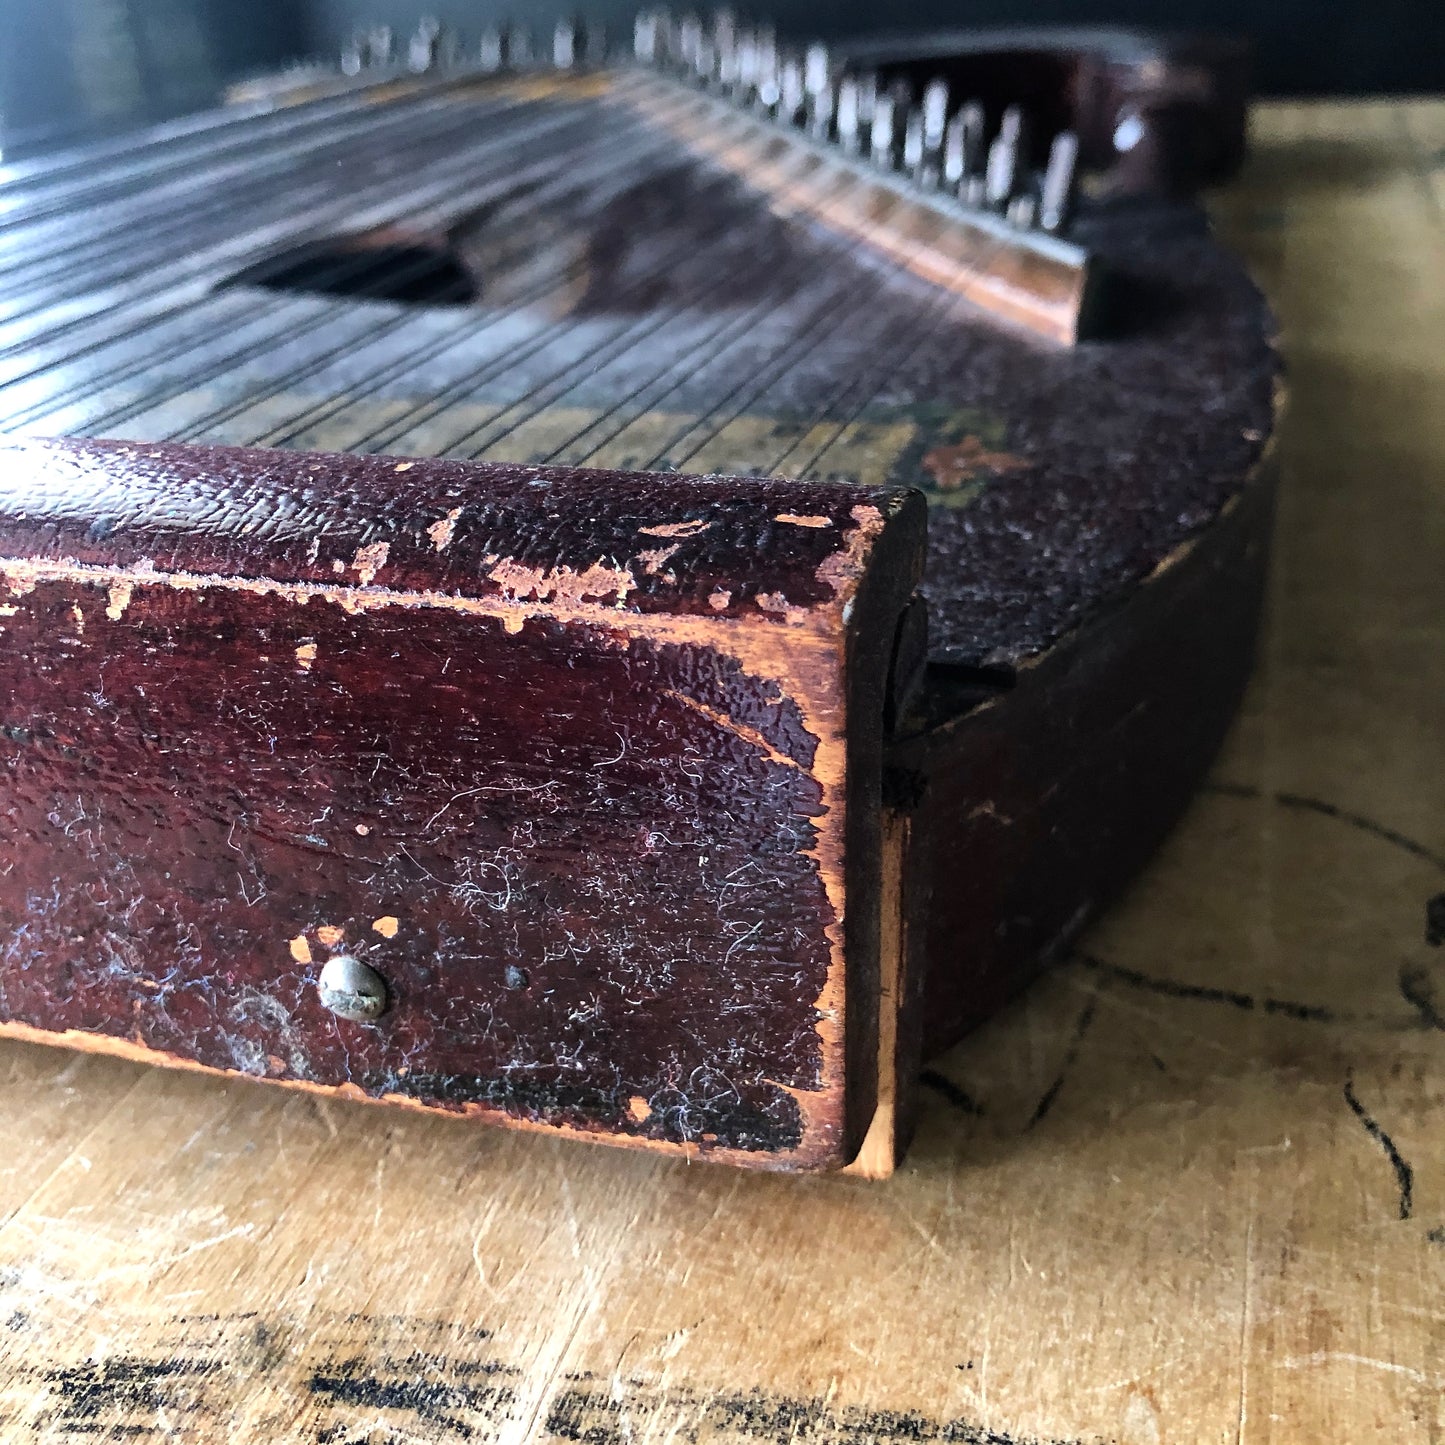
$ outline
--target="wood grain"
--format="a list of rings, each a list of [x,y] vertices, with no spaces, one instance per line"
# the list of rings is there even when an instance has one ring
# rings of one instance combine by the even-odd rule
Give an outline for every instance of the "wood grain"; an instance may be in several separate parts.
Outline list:
[[[932,1068],[910,1162],[891,1182],[778,1179],[524,1138],[10,1043],[0,1048],[7,1125],[0,1171],[0,1416],[6,1438],[294,1441],[879,1442],[1432,1441],[1444,1432],[1445,1350],[1445,963],[1426,941],[1427,903],[1445,892],[1445,777],[1440,768],[1445,428],[1440,407],[1445,184],[1431,160],[1445,147],[1445,104],[1264,107],[1253,161],[1218,211],[1263,273],[1284,320],[1293,396],[1263,664],[1214,779],[1155,865],[1067,964]]]

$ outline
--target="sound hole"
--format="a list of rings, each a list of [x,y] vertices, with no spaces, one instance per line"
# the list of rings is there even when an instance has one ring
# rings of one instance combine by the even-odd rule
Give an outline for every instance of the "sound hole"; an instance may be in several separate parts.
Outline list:
[[[391,226],[382,229],[310,243],[266,260],[232,277],[226,284],[262,287],[277,291],[433,307],[466,306],[479,300],[482,286],[452,248],[450,238],[412,235]]]

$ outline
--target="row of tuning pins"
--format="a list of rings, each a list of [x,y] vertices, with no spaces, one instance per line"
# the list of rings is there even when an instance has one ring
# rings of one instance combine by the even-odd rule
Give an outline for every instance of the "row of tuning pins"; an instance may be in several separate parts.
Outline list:
[[[340,61],[342,72],[353,77],[369,70],[392,70],[402,58],[408,71],[425,73],[462,64],[474,64],[485,73],[528,69],[547,64],[563,69],[604,63],[607,54],[603,28],[570,18],[558,19],[551,36],[550,51],[535,45],[527,26],[508,22],[484,27],[472,55],[468,56],[453,32],[434,17],[423,17],[405,45],[401,57],[392,27],[381,25],[359,30],[343,47]]]
[[[695,15],[674,20],[665,10],[640,13],[634,27],[634,56],[639,62],[681,74],[787,126],[802,129],[852,155],[865,156],[883,170],[903,174],[925,189],[950,193],[969,206],[997,212],[1019,227],[1059,231],[1068,221],[1076,191],[1078,139],[1071,130],[1054,135],[1042,173],[1029,167],[1032,141],[1026,113],[1018,106],[1008,107],[991,135],[984,105],[973,100],[956,107],[943,79],[931,80],[918,98],[904,81],[882,86],[875,75],[838,73],[825,46],[814,43],[798,54],[783,51],[770,27],[740,27],[729,12],[720,12],[707,27]]]
[[[454,37],[435,16],[422,18],[403,46],[398,46],[396,35],[389,25],[377,25],[358,30],[342,48],[339,66],[345,75],[355,76],[369,70],[391,71],[403,60],[406,69],[419,74],[448,67],[462,60]]]
[[[968,206],[997,212],[1019,227],[1058,231],[1067,223],[1075,195],[1078,143],[1073,131],[1055,134],[1043,172],[1030,168],[1031,141],[1026,114],[1017,106],[1006,109],[992,135],[984,107],[974,100],[955,107],[945,81],[934,79],[917,99],[905,82],[881,86],[876,76],[839,72],[824,45],[814,43],[798,54],[781,49],[771,26],[740,26],[731,12],[719,11],[708,26],[694,15],[674,19],[666,10],[640,12],[633,27],[633,52],[637,61],[685,76],[789,127],[798,127],[852,155],[865,156],[882,169],[907,176],[923,188],[955,195]],[[560,70],[604,63],[607,47],[602,29],[567,17],[555,23],[549,51],[536,49],[527,27],[512,23],[485,27],[471,57],[466,57],[454,34],[433,17],[424,17],[403,48],[406,68],[418,74],[470,62],[486,73],[525,70],[549,63]],[[396,38],[388,25],[359,31],[342,51],[341,70],[353,76],[369,69],[391,70],[398,63]]]

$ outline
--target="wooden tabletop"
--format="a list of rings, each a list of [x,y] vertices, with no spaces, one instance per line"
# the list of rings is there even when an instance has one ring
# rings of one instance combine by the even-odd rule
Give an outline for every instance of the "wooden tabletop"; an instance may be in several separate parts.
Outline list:
[[[1283,492],[1263,664],[1213,780],[1154,866],[1065,966],[929,1071],[923,1128],[904,1168],[888,1183],[752,1175],[377,1110],[14,1043],[0,1044],[0,1439],[272,1442],[577,1441],[584,1445],[1121,1442],[1440,1440],[1445,1420],[1445,949],[1427,943],[1430,899],[1445,924],[1445,102],[1263,106],[1248,171],[1217,208],[1278,305],[1292,375]]]

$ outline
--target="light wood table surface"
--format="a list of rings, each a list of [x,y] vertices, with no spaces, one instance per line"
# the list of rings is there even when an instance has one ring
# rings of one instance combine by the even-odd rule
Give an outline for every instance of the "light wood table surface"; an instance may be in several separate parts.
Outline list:
[[[0,1435],[5,1439],[361,1443],[566,1440],[588,1445],[965,1445],[1113,1441],[1440,1441],[1445,1434],[1445,952],[1426,943],[1428,900],[1445,892],[1445,103],[1265,105],[1246,176],[1216,203],[1222,225],[1256,267],[1281,312],[1292,392],[1270,610],[1258,676],[1211,783],[1149,872],[1068,963],[930,1070],[923,1127],[905,1167],[888,1183],[757,1176],[527,1137],[13,1043],[0,1043]]]

